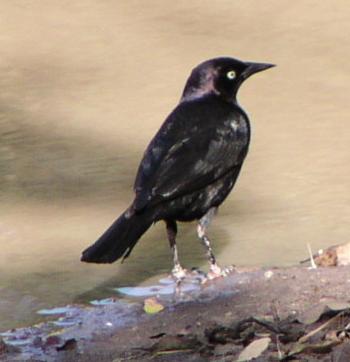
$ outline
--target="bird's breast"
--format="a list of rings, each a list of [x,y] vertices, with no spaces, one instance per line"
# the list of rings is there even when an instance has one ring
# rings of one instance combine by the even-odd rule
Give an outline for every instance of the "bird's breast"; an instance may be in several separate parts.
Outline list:
[[[250,137],[250,129],[249,124],[247,118],[242,115],[236,116],[226,119],[222,126],[217,129],[217,135],[223,140],[229,142],[234,142],[237,146],[241,146],[248,145]]]
[[[244,135],[249,133],[249,126],[248,121],[246,117],[242,115],[235,115],[234,117],[230,118],[226,121],[224,123],[226,128],[232,133],[236,135],[244,136]]]

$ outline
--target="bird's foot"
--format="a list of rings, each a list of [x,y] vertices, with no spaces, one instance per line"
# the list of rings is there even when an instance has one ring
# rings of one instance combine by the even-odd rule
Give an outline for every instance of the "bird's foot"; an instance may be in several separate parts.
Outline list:
[[[178,264],[174,266],[171,273],[176,282],[178,282],[185,278],[187,273],[187,270],[183,268],[182,267],[180,264]]]
[[[207,274],[207,280],[212,280],[221,277],[225,277],[234,271],[234,267],[232,266],[230,266],[222,268],[220,267],[215,263],[210,265],[210,269],[208,273]]]

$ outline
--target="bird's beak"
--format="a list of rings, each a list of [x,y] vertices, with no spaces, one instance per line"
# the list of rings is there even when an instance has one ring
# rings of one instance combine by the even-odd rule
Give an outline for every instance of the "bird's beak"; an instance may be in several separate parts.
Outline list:
[[[275,66],[274,64],[264,63],[245,62],[246,66],[246,68],[242,74],[244,78],[245,79],[255,73],[260,72]]]

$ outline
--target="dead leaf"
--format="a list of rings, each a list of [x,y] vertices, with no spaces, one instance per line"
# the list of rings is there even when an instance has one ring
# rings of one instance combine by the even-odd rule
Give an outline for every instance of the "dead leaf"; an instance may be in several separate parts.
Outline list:
[[[211,328],[207,328],[205,331],[205,335],[210,343],[218,344],[225,344],[233,340],[241,338],[240,337],[240,335],[241,329],[237,323],[233,328],[225,326],[217,325]]]
[[[290,351],[285,357],[284,355],[284,359],[289,359],[289,358],[301,353],[315,353],[319,354],[328,353],[332,350],[333,347],[340,343],[341,342],[335,341],[322,341],[324,342],[314,344],[300,343],[296,343]]]
[[[350,303],[339,301],[335,301],[333,302],[327,302],[326,307],[330,309],[332,311],[342,311],[350,308]]]
[[[223,357],[231,356],[236,354],[241,349],[240,346],[232,344],[227,344],[223,345],[221,344],[216,346],[215,347],[214,354],[218,361],[219,359],[219,361],[223,360]],[[221,359],[218,358],[221,357]]]
[[[333,323],[337,321],[341,318],[343,314],[341,313],[338,314],[330,319],[326,322],[314,329],[299,339],[299,343],[303,343],[307,341],[310,338],[314,336],[321,331],[328,327]]]
[[[159,333],[155,335],[150,336],[149,338],[152,339],[157,339],[162,337],[166,335],[166,333],[162,332],[160,333]]]
[[[349,265],[350,263],[350,243],[344,243],[346,244],[339,245],[337,249],[337,259],[338,263],[337,264],[338,266],[342,266]]]
[[[350,361],[350,343],[348,342],[349,343],[344,343],[339,346],[336,347],[331,356],[331,360],[335,362],[339,362]]]
[[[329,330],[331,331],[328,331],[324,337],[325,340],[332,341],[341,341],[341,339],[340,339],[338,331],[334,330]]]
[[[62,346],[58,346],[56,349],[58,351],[63,351],[72,350],[76,348],[77,346],[77,341],[73,338],[66,340]]]
[[[331,246],[324,250],[319,250],[318,253],[313,255],[314,260],[317,266],[321,267],[344,266],[350,264],[350,243],[345,243],[343,244],[335,245]],[[310,261],[310,257],[307,259],[300,262],[302,263]]]
[[[251,361],[253,359],[258,357],[267,349],[269,344],[271,341],[270,337],[266,337],[254,341],[249,344],[240,354],[237,360],[237,362]]]
[[[314,305],[306,310],[297,318],[300,323],[309,325],[314,323],[318,321],[324,312],[325,308],[325,304],[316,304],[318,305]]]
[[[147,314],[154,314],[159,312],[163,310],[164,308],[164,306],[158,302],[156,298],[152,297],[153,298],[149,298],[145,299],[144,304],[144,309]]]
[[[174,353],[183,352],[189,352],[198,349],[202,344],[195,335],[178,336],[170,335],[166,335],[153,345],[150,350],[157,355]]]
[[[350,309],[350,303],[339,301],[332,301],[334,302],[321,303],[313,306],[305,311],[298,317],[298,322],[309,325],[314,323],[318,321],[321,317],[327,314],[336,314],[336,312],[340,312],[345,310]]]

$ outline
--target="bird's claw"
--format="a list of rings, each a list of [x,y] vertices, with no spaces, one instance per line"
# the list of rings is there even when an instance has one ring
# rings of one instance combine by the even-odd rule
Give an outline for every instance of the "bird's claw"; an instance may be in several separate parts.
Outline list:
[[[172,276],[175,280],[177,282],[178,282],[185,278],[187,273],[187,270],[181,267],[181,265],[175,265],[171,272]]]
[[[212,264],[211,263],[209,272],[207,274],[207,280],[212,280],[221,277],[225,277],[227,276],[234,271],[234,267],[232,266],[230,266],[222,268],[220,267],[216,264]]]

